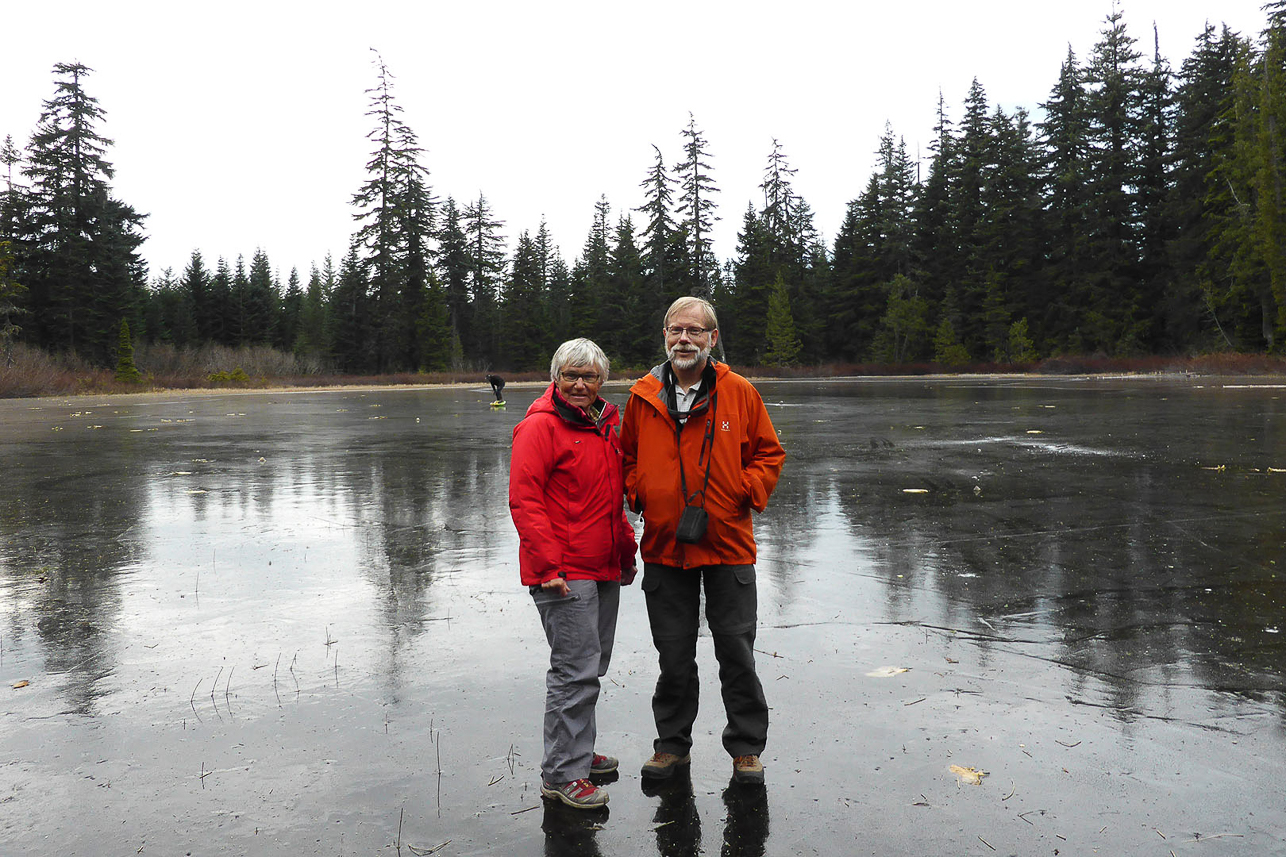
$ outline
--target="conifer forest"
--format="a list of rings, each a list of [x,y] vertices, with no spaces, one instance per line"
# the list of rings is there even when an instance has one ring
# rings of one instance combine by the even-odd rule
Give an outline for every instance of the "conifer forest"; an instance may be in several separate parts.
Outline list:
[[[765,154],[762,178],[745,211],[721,210],[716,151],[695,116],[676,130],[674,147],[637,166],[638,198],[597,202],[591,228],[574,259],[562,259],[545,224],[508,224],[483,193],[469,200],[435,195],[425,151],[402,115],[390,70],[377,55],[367,90],[369,161],[349,200],[355,224],[347,247],[283,278],[265,253],[211,260],[195,248],[182,271],[149,271],[142,258],[147,216],[115,195],[107,114],[93,95],[93,68],[79,63],[58,63],[34,131],[5,135],[0,153],[0,366],[17,342],[115,367],[131,340],[192,349],[206,344],[271,346],[321,371],[356,374],[460,370],[539,371],[559,342],[582,335],[599,342],[619,367],[648,367],[659,358],[661,316],[674,297],[707,295],[719,311],[727,359],[742,366],[805,366],[835,363],[1019,365],[1061,355],[1141,356],[1225,352],[1279,354],[1286,350],[1286,0],[1267,3],[1264,31],[1245,35],[1211,24],[1194,37],[1190,54],[1175,65],[1126,27],[1117,11],[1107,16],[1088,56],[1067,53],[1043,103],[1009,112],[989,102],[983,82],[940,97],[931,151],[917,162],[892,126],[870,146],[878,155],[866,187],[854,188],[836,235],[820,235],[808,202],[792,186],[795,168],[778,142]],[[714,222],[733,218],[740,224],[732,258],[715,258],[710,237]]]

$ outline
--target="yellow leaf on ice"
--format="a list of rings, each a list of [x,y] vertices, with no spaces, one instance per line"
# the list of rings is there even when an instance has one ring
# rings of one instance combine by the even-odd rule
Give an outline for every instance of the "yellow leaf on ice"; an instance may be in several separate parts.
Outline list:
[[[871,671],[866,674],[869,677],[889,677],[906,672],[910,669],[908,668],[889,666],[884,666]]]
[[[19,689],[27,687],[29,685],[29,681],[25,680],[20,681],[16,682],[11,686],[15,689]]]
[[[925,494],[929,493],[928,489],[920,488],[907,488],[902,490],[903,493],[914,494]]]
[[[983,777],[987,776],[987,772],[970,767],[964,767],[953,764],[949,769],[954,774],[965,784],[980,785]]]

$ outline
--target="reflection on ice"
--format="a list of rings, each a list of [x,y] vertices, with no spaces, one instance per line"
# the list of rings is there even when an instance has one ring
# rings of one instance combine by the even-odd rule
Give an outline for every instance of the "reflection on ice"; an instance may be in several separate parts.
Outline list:
[[[0,742],[0,787],[25,827],[0,829],[0,848],[85,850],[131,813],[175,833],[176,851],[226,837],[231,854],[269,839],[316,851],[318,818],[344,823],[360,854],[388,845],[406,808],[406,841],[439,843],[474,831],[461,853],[636,853],[641,829],[647,849],[715,850],[721,835],[747,853],[763,853],[770,795],[775,819],[805,818],[826,831],[870,785],[851,782],[850,759],[881,770],[981,728],[1004,730],[986,706],[1012,705],[1014,722],[1042,737],[1082,709],[1104,712],[1098,727],[1132,742],[1147,722],[1241,736],[1286,713],[1285,479],[1269,471],[1286,461],[1286,424],[1274,390],[1196,388],[1181,382],[960,383],[924,380],[761,383],[790,458],[768,512],[759,517],[761,656],[783,758],[767,760],[771,793],[728,792],[700,735],[690,783],[670,793],[641,794],[627,776],[613,786],[612,820],[599,829],[570,827],[540,807],[530,788],[538,760],[543,640],[519,580],[506,491],[510,431],[540,389],[510,385],[507,410],[492,410],[487,388],[242,394],[31,405],[1,401],[0,502]],[[624,597],[618,656],[605,684],[599,733],[623,755],[649,747],[648,695],[655,671],[637,590]],[[35,803],[50,783],[79,806],[92,806],[107,772],[145,805],[76,827]],[[843,851],[853,838],[829,831],[820,845],[777,823],[768,842],[780,851]],[[946,757],[931,754],[892,791],[944,801],[923,779],[947,772]],[[834,731],[864,736],[860,747],[832,745]],[[1265,731],[1263,756],[1279,757],[1282,742]],[[606,396],[623,402],[625,384],[613,382]]]

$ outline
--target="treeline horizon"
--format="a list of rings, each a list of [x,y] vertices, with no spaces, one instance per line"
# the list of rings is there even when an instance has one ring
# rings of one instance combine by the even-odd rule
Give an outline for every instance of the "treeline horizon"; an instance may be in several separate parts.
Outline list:
[[[821,236],[783,147],[774,140],[755,202],[745,208],[733,257],[716,259],[710,239],[719,214],[715,155],[693,116],[682,130],[678,157],[668,161],[661,148],[640,175],[641,205],[620,211],[602,197],[580,252],[570,263],[560,255],[545,223],[518,232],[512,248],[484,193],[468,201],[435,198],[416,133],[401,118],[390,71],[376,54],[376,83],[367,90],[371,148],[365,183],[352,194],[355,228],[346,252],[280,278],[265,252],[209,262],[197,248],[182,272],[150,276],[140,253],[145,217],[113,195],[103,110],[84,87],[92,69],[79,63],[54,65],[54,91],[24,149],[6,137],[0,156],[5,172],[0,215],[0,368],[17,341],[112,367],[132,340],[184,348],[266,346],[292,353],[317,371],[349,374],[540,369],[558,343],[579,335],[595,339],[618,366],[643,367],[659,360],[663,310],[681,294],[708,297],[718,309],[727,359],[742,365],[1030,363],[1059,356],[1131,357],[1222,352],[1281,354],[1286,342],[1286,0],[1265,4],[1266,28],[1254,37],[1208,24],[1176,71],[1154,45],[1146,55],[1117,10],[1106,16],[1098,40],[1083,60],[1070,47],[1037,120],[992,104],[975,78],[955,123],[942,95],[924,176],[891,126],[878,140],[876,167],[864,189],[849,202],[836,236]]]

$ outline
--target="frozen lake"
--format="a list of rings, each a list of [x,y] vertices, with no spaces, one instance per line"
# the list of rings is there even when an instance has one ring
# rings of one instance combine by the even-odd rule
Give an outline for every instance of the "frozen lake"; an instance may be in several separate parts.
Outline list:
[[[660,791],[642,790],[636,769],[651,752],[650,694],[656,671],[640,592],[625,590],[615,659],[599,704],[600,749],[623,759],[606,820],[543,807],[537,790],[547,645],[517,570],[517,539],[506,509],[509,432],[542,388],[509,385],[507,409],[490,410],[490,388],[251,393],[0,401],[0,854],[199,854],[682,855],[907,854],[1286,854],[1286,640],[1286,386],[1267,380],[1029,378],[764,382],[759,385],[790,457],[768,511],[756,521],[760,547],[760,670],[772,709],[765,790],[730,788],[713,655],[702,641],[703,693],[690,778]],[[987,770],[981,785],[962,785],[950,765]],[[610,382],[603,394],[623,405],[627,383]]]

